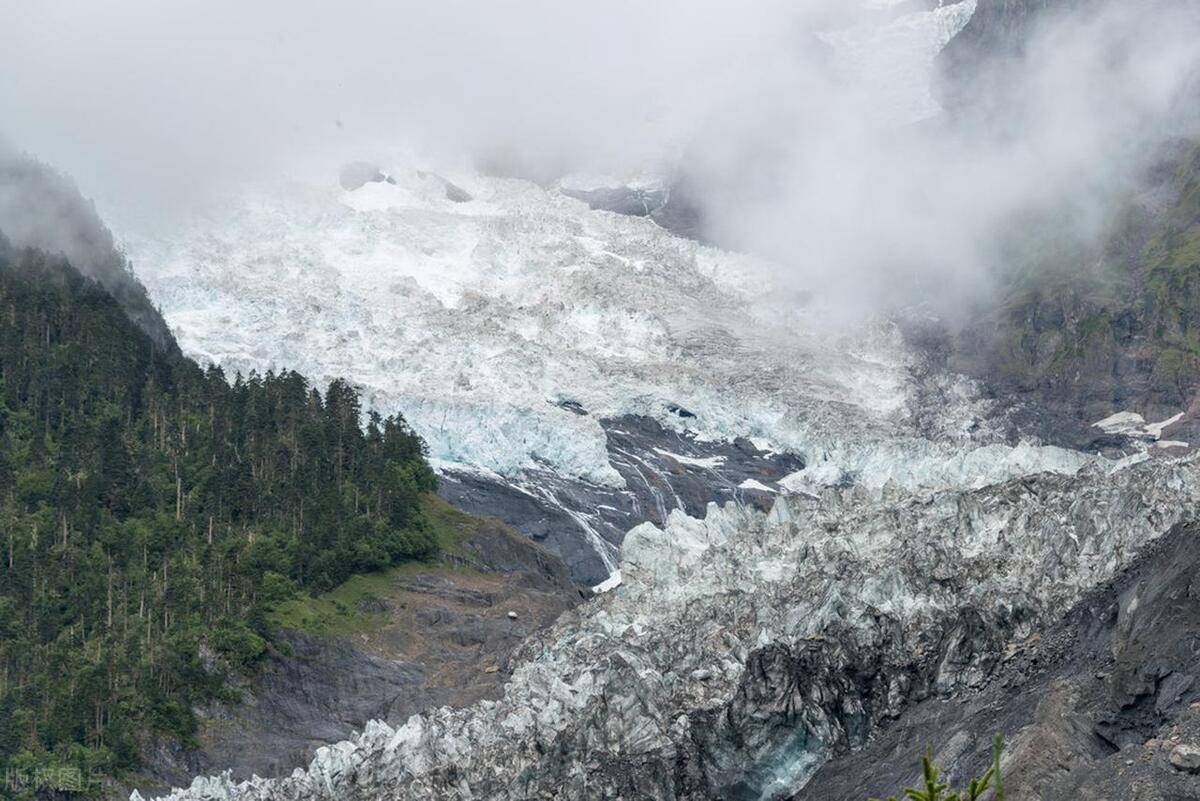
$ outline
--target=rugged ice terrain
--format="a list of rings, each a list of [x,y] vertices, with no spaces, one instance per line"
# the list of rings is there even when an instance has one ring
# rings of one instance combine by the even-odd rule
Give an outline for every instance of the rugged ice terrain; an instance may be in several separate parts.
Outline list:
[[[234,784],[222,778],[200,779],[174,799],[291,799],[770,798],[796,791],[836,748],[862,745],[875,726],[921,698],[965,692],[982,685],[992,669],[1092,588],[1114,576],[1175,523],[1196,516],[1200,476],[1195,459],[1165,461],[1142,458],[1127,464],[1089,468],[1072,477],[1041,474],[970,491],[894,492],[881,499],[859,489],[827,489],[817,498],[781,498],[769,515],[733,505],[711,509],[703,521],[673,512],[665,529],[646,524],[629,533],[623,551],[623,585],[560,619],[558,625],[526,642],[523,659],[500,701],[415,716],[398,729],[374,723],[358,738],[320,751],[310,767],[284,779]]]
[[[931,377],[918,387],[912,361],[895,329],[881,322],[847,330],[810,312],[781,289],[773,266],[674,237],[649,220],[590,210],[584,203],[526,181],[452,175],[473,200],[452,202],[439,178],[398,170],[395,183],[369,183],[354,191],[293,183],[253,190],[165,239],[127,235],[134,266],[189,353],[236,371],[294,368],[323,381],[344,375],[362,387],[369,403],[383,412],[401,411],[426,441],[445,473],[506,484],[527,495],[547,492],[546,475],[573,487],[550,501],[575,513],[576,538],[590,544],[604,563],[581,565],[579,574],[598,581],[610,571],[621,532],[645,518],[618,517],[604,527],[595,506],[653,506],[644,493],[630,500],[643,481],[619,462],[641,461],[644,474],[696,474],[712,485],[799,489],[852,481],[868,487],[978,484],[1041,468],[1075,470],[1082,458],[1052,449],[1002,447],[980,421],[988,411],[969,383],[949,377]],[[624,457],[612,439],[626,417],[654,420],[664,434],[641,438]],[[740,438],[755,467],[723,476],[730,455],[720,447]],[[943,406],[933,427],[913,404],[933,389]],[[607,492],[608,503],[571,503],[570,496]],[[675,492],[658,492],[665,511],[683,506]],[[778,452],[794,455],[784,467],[772,468]]]
[[[296,368],[321,379],[348,375],[380,411],[401,411],[430,444],[447,495],[464,506],[501,515],[564,554],[577,581],[602,584],[603,591],[524,643],[502,699],[412,716],[402,727],[373,722],[359,736],[321,750],[308,767],[274,779],[199,778],[174,801],[381,801],[385,799],[774,799],[793,795],[832,757],[865,745],[878,726],[923,700],[971,693],[1092,590],[1119,575],[1166,532],[1199,512],[1200,464],[1154,446],[1162,430],[1131,413],[1102,421],[1102,429],[1147,442],[1137,454],[1116,462],[1027,441],[1010,443],[1004,415],[970,380],[929,369],[888,321],[833,321],[787,287],[777,266],[672,236],[633,204],[624,215],[593,208],[663,200],[641,184],[631,195],[596,179],[548,186],[469,173],[432,174],[416,163],[381,164],[386,179],[353,187],[295,181],[254,187],[161,238],[147,228],[125,228],[132,260],[187,351],[234,371]],[[974,2],[909,13],[906,5],[878,2],[890,23],[827,37],[846,67],[893,86],[895,120],[919,120],[931,104],[922,66],[970,15]]]
[[[890,325],[872,322],[851,330],[804,309],[799,299],[782,288],[778,267],[673,236],[650,220],[593,210],[560,188],[473,174],[437,175],[408,160],[380,165],[389,178],[345,189],[335,181],[285,181],[252,187],[162,231],[133,218],[117,223],[136,270],[189,354],[235,371],[295,368],[318,380],[349,377],[380,412],[401,411],[427,442],[445,477],[443,492],[463,507],[498,515],[562,553],[580,583],[596,583],[611,574],[623,532],[645,519],[661,523],[674,507],[699,515],[708,501],[749,500],[766,508],[775,493],[846,482],[935,486],[989,481],[1043,467],[1074,471],[1082,460],[1064,453],[1031,449],[971,451],[995,442],[969,384],[938,377],[932,390],[947,407],[929,432],[916,404],[913,360]],[[829,34],[839,69],[861,73],[860,83],[884,82],[895,107],[880,112],[902,123],[931,113],[928,74],[933,55],[968,18],[973,2],[913,13],[880,12],[885,22]],[[562,184],[570,192],[585,186],[578,175]]]
[[[503,700],[415,717],[399,729],[373,723],[360,738],[321,751],[310,768],[276,781],[199,780],[181,799],[580,798],[770,798],[793,791],[837,748],[862,743],[878,722],[919,697],[971,688],[1014,642],[1039,631],[1087,590],[1123,569],[1144,544],[1195,512],[1196,466],[1140,455],[1118,464],[1034,443],[1007,446],[991,428],[995,410],[968,380],[924,371],[891,325],[880,322],[840,328],[781,293],[773,266],[673,237],[648,220],[607,213],[529,182],[451,175],[472,201],[449,201],[442,180],[397,171],[394,183],[369,183],[356,190],[291,184],[196,224],[181,241],[143,240],[133,248],[136,262],[187,349],[234,370],[295,366],[317,376],[351,375],[380,409],[400,409],[429,440],[450,484],[474,481],[531,494],[568,485],[585,502],[601,491],[638,501],[634,475],[659,471],[659,506],[624,539],[618,584],[526,644]],[[594,500],[577,532],[584,543],[607,504]],[[722,487],[740,504],[703,507],[703,492]],[[698,476],[697,495],[671,496],[680,475]]]

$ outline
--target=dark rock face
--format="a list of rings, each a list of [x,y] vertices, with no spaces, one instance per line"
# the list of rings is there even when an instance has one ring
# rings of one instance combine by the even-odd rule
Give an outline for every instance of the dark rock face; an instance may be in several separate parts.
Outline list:
[[[379,623],[344,635],[318,634],[290,629],[284,638],[292,653],[274,655],[267,666],[242,686],[242,699],[235,705],[216,705],[204,711],[200,749],[186,750],[171,742],[153,744],[140,788],[146,795],[174,786],[186,786],[196,774],[230,769],[236,778],[282,776],[307,763],[317,748],[348,738],[372,719],[400,724],[411,715],[441,706],[465,706],[482,699],[498,697],[511,672],[511,653],[527,635],[550,624],[581,598],[560,559],[494,520],[476,519],[446,558],[450,565],[413,566],[396,572],[386,593],[370,600],[370,608],[356,610],[379,619]]]
[[[569,189],[565,188],[561,190],[563,194],[586,202],[593,210],[602,210],[632,216],[650,216],[664,206],[668,197],[668,190],[659,188],[649,189],[633,188],[625,186],[618,186],[583,190]]]
[[[590,208],[631,216],[648,217],[667,230],[678,235],[703,242],[708,241],[704,231],[703,205],[698,194],[686,179],[676,179],[670,185],[660,188],[637,188],[626,186],[603,187],[585,190],[564,188],[560,190],[563,194],[580,200],[588,204]]]
[[[1200,225],[1200,152],[1194,142],[1180,141],[1163,145],[1133,191],[1114,202],[1104,229],[1088,241],[1065,233],[1058,220],[1033,215],[1014,224],[1012,235],[998,245],[994,260],[996,289],[974,309],[967,324],[953,323],[938,347],[928,347],[936,337],[920,336],[915,341],[932,353],[941,351],[943,367],[979,378],[1006,405],[1017,405],[1014,434],[1032,434],[1047,442],[1102,452],[1120,450],[1121,443],[1108,441],[1089,424],[1120,410],[1135,410],[1153,422],[1187,411],[1187,416],[1162,437],[1187,441],[1200,433],[1193,406],[1200,383],[1200,360],[1191,344],[1196,334],[1193,311],[1200,296],[1200,253],[1194,245]],[[1089,14],[1104,5],[1100,0],[980,0],[971,19],[939,55],[938,95],[951,118],[975,118],[990,129],[1010,123],[1012,100],[1021,96],[1019,63],[1039,26],[1061,14]],[[1154,13],[1155,2],[1147,2],[1146,13]]]
[[[1023,55],[1028,42],[1040,20],[1053,13],[1076,10],[1099,5],[1099,0],[978,0],[976,9],[968,23],[947,45],[938,56],[940,74],[935,89],[941,106],[953,112],[962,111],[998,92],[1013,63]]]
[[[1177,141],[1161,146],[1133,191],[1113,204],[1107,224],[1092,240],[1075,239],[1050,219],[1027,218],[998,249],[995,261],[997,290],[954,335],[947,366],[985,381],[997,397],[1026,406],[1025,425],[1046,441],[1106,451],[1112,444],[1091,441],[1078,428],[1120,410],[1132,409],[1155,421],[1186,411],[1188,416],[1163,438],[1188,440],[1200,432],[1193,407],[1200,382],[1200,360],[1192,347],[1200,254],[1194,245],[1200,226],[1200,155],[1195,142]],[[1007,124],[1010,101],[1021,96],[1019,63],[1039,26],[1065,13],[1088,15],[1103,7],[1101,0],[980,0],[971,20],[940,54],[938,88],[941,101],[953,117],[977,118],[991,127]],[[1145,3],[1147,15],[1170,4]]]
[[[1146,183],[1095,241],[1064,241],[1049,223],[1034,223],[1016,232],[997,268],[999,288],[984,298],[965,322],[913,323],[903,325],[910,344],[927,356],[931,369],[964,373],[978,379],[1009,413],[1013,436],[1035,435],[1045,442],[1097,452],[1116,453],[1124,444],[1090,425],[1118,411],[1136,411],[1152,422],[1185,415],[1161,433],[1164,440],[1199,440],[1200,357],[1191,343],[1200,332],[1194,310],[1200,302],[1200,251],[1194,246],[1200,233],[1200,146],[1182,141],[1170,147],[1146,177]]]
[[[705,207],[700,193],[687,178],[677,179],[669,186],[666,197],[661,207],[651,212],[650,217],[663,228],[675,234],[704,243],[711,243],[711,236],[706,227]]]
[[[124,255],[117,249],[112,234],[100,219],[92,202],[84,198],[70,178],[26,155],[8,152],[0,148],[0,235],[17,248],[32,248],[63,256],[84,275],[98,282],[116,299],[130,319],[151,337],[157,346],[170,353],[178,353],[178,347],[168,326],[133,273]]]
[[[915,703],[881,729],[864,748],[844,752],[824,766],[794,798],[827,801],[856,801],[897,791],[917,778],[917,760],[926,743],[932,744],[936,759],[957,781],[982,771],[988,763],[991,733],[1001,732],[1007,743],[1003,765],[1007,798],[1040,800],[1136,798],[1163,801],[1200,798],[1200,778],[1189,771],[1191,749],[1200,746],[1200,538],[1200,527],[1186,526],[1167,534],[1110,584],[1093,592],[1053,628],[1009,653],[980,690],[952,699],[931,699]]]
[[[441,176],[435,173],[421,171],[417,171],[418,177],[435,181],[443,187],[447,199],[453,202],[458,203],[468,202],[473,199],[472,195],[465,190]]]
[[[797,456],[760,451],[748,440],[738,439],[731,443],[703,442],[666,428],[648,417],[628,416],[600,421],[606,432],[610,462],[626,481],[624,490],[565,479],[549,471],[531,472],[519,482],[508,483],[465,471],[445,474],[438,492],[451,503],[473,513],[492,514],[560,554],[575,581],[584,587],[597,584],[607,576],[609,570],[597,547],[606,549],[613,557],[627,530],[645,521],[662,524],[672,509],[682,509],[691,516],[702,517],[708,503],[736,500],[765,510],[771,507],[780,479],[805,467]],[[675,413],[684,418],[692,414],[682,407]]]
[[[470,194],[450,181],[443,179],[447,199],[457,203],[467,202],[472,200],[473,198]]]

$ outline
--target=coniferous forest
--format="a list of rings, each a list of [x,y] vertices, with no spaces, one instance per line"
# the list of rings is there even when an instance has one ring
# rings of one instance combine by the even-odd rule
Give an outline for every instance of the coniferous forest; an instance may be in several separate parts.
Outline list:
[[[137,768],[139,740],[146,731],[169,734],[186,743],[196,734],[195,704],[231,697],[229,672],[251,671],[273,646],[266,611],[295,593],[329,589],[351,575],[434,554],[436,542],[418,507],[419,495],[436,487],[421,441],[400,417],[363,416],[357,391],[337,380],[322,394],[294,371],[231,379],[214,367],[204,368],[147,337],[103,288],[58,257],[13,248],[0,240],[0,770],[47,764],[70,765],[91,773],[117,774]]]

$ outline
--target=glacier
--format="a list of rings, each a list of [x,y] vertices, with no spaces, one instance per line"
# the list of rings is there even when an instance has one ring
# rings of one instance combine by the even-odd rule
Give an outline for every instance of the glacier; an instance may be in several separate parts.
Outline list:
[[[372,721],[358,737],[320,749],[309,765],[275,778],[199,777],[171,801],[329,801],[347,799],[775,799],[796,791],[834,751],[863,745],[877,724],[917,700],[966,692],[1090,590],[1115,576],[1172,526],[1197,515],[1198,458],[1147,449],[1119,461],[1005,437],[1004,412],[966,377],[928,371],[890,320],[831,321],[782,279],[780,266],[676,237],[649,219],[595,210],[573,195],[609,183],[603,176],[575,176],[553,186],[456,170],[437,178],[421,163],[399,158],[383,167],[392,179],[346,191],[335,184],[293,179],[252,186],[163,233],[136,223],[120,228],[136,269],[188,353],[233,371],[297,369],[321,381],[348,376],[380,412],[401,412],[428,443],[445,482],[505,487],[515,495],[562,506],[602,568],[584,571],[597,594],[524,644],[504,696],[463,709],[431,709],[396,728]],[[845,66],[886,84],[895,103],[879,112],[909,122],[935,111],[928,89],[928,61],[974,11],[972,1],[897,16],[881,28],[852,29],[826,36]],[[678,471],[729,484],[728,502],[689,516],[667,473]],[[623,503],[639,470],[650,495],[634,496],[631,509],[645,521],[614,534],[600,525],[609,504]],[[738,450],[755,466],[794,464],[798,469],[768,476],[721,474]],[[899,4],[873,0],[882,14]]]
[[[334,799],[771,798],[797,790],[836,747],[862,745],[874,726],[914,700],[981,687],[992,669],[1092,588],[1115,575],[1166,530],[1199,512],[1200,465],[1194,457],[1143,461],[1117,468],[1092,465],[1073,477],[1043,473],[972,490],[896,491],[881,499],[859,488],[827,489],[816,498],[784,497],[766,514],[732,504],[711,508],[703,520],[673,512],[664,529],[646,523],[630,532],[622,550],[621,583],[528,640],[503,698],[460,710],[440,709],[412,717],[398,729],[373,722],[355,739],[319,750],[311,765],[284,778],[235,782],[228,775],[201,779],[168,797],[173,801],[330,801]]]
[[[773,264],[675,237],[647,219],[596,211],[556,190],[524,181],[462,173],[447,176],[473,199],[455,203],[428,172],[393,167],[394,183],[369,183],[355,190],[290,181],[250,188],[163,234],[124,228],[123,238],[136,270],[188,354],[233,372],[297,369],[321,382],[344,376],[360,388],[368,405],[382,413],[400,412],[425,439],[442,470],[483,472],[520,487],[540,471],[619,494],[627,483],[612,463],[604,421],[638,415],[702,444],[743,438],[802,459],[806,469],[788,480],[796,490],[849,480],[874,489],[890,484],[935,487],[987,482],[1044,468],[1072,472],[1089,460],[1075,453],[1028,443],[1011,447],[985,422],[990,407],[966,378],[936,376],[944,406],[935,432],[918,421],[914,360],[894,324],[869,321],[847,330],[800,305]]]
[[[977,485],[1036,470],[1076,471],[1088,458],[1029,442],[1011,448],[986,421],[992,411],[969,381],[951,376],[928,377],[944,406],[934,432],[917,419],[925,387],[913,377],[914,360],[894,325],[880,320],[847,326],[804,303],[776,264],[676,237],[650,220],[593,210],[570,193],[607,182],[603,176],[571,175],[550,186],[467,171],[432,172],[408,151],[379,166],[388,178],[345,190],[334,181],[292,178],[247,185],[169,224],[117,210],[111,215],[135,269],[188,354],[233,372],[295,369],[322,383],[341,376],[355,383],[373,410],[402,413],[427,444],[457,502],[494,503],[483,488],[487,481],[515,498],[508,521],[562,552],[578,581],[596,584],[615,568],[615,551],[626,528],[646,519],[661,523],[670,508],[687,508],[678,488],[661,491],[681,466],[695,473],[723,453],[703,443],[758,442],[761,472],[688,479],[722,486],[691,503],[736,498],[748,478],[778,492],[784,466],[768,464],[773,453],[792,454],[805,468],[785,477],[789,491],[807,491],[850,480],[864,487]],[[871,86],[890,103],[878,113],[892,125],[913,122],[937,111],[928,90],[934,55],[967,22],[976,4],[969,0],[913,12],[874,4],[878,19],[824,35],[848,84]],[[685,437],[694,450],[665,465],[650,437],[617,454],[612,429],[630,417],[646,418]],[[663,187],[664,179],[642,169],[630,187]],[[596,505],[619,507],[621,515],[596,514]]]

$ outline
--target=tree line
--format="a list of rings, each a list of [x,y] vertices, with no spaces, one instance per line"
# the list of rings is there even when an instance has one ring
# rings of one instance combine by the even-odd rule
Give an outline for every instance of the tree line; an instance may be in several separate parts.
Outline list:
[[[295,593],[328,590],[351,575],[434,554],[437,541],[419,509],[419,496],[437,486],[422,443],[401,417],[364,416],[358,393],[342,380],[320,392],[292,370],[230,379],[217,367],[204,367],[156,343],[129,319],[109,293],[62,260],[34,250],[17,251],[0,239],[0,770],[52,763],[111,775],[137,768],[139,743],[154,731],[188,742],[197,733],[193,707],[214,699],[233,700],[227,670],[250,670],[272,648],[266,610]]]

